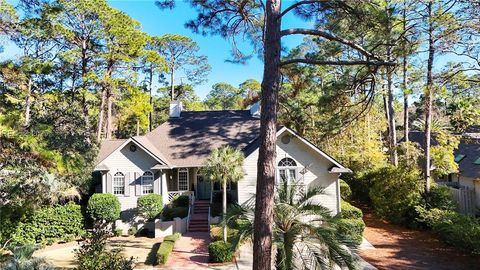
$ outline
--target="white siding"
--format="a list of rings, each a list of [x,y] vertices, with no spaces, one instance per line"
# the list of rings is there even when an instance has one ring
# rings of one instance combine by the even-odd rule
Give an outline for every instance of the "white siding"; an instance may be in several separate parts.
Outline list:
[[[281,142],[282,134],[277,138],[277,152],[276,165],[283,157],[289,157],[295,160],[300,171],[303,167],[307,167],[307,172],[303,178],[305,184],[309,186],[320,186],[324,188],[324,193],[316,198],[320,204],[331,210],[334,216],[339,212],[339,196],[338,174],[332,174],[327,171],[333,164],[307,145],[296,138],[291,138],[290,143],[286,144]],[[252,197],[256,191],[258,148],[245,159],[244,165],[245,177],[238,184],[238,199],[239,203],[243,203]],[[299,178],[301,178],[299,173]]]
[[[138,197],[135,192],[135,184],[137,180],[135,178],[135,172],[139,177],[146,171],[158,163],[155,159],[138,147],[135,152],[131,152],[129,148],[132,143],[129,143],[122,149],[113,153],[102,162],[104,164],[110,169],[109,173],[113,176],[116,172],[120,172],[130,175],[129,182],[130,180],[129,191],[130,196],[117,195],[121,204],[121,209],[122,211],[136,208],[137,199]],[[106,175],[103,175],[102,182],[102,192],[106,192],[105,188],[106,180]],[[160,172],[155,172],[155,181],[159,181]],[[159,190],[154,190],[155,193],[160,193]]]
[[[480,208],[480,179],[476,179],[468,177],[460,176],[459,175],[458,180],[459,184],[462,186],[468,187],[468,189],[476,191],[475,192],[475,197],[476,207],[479,208]]]

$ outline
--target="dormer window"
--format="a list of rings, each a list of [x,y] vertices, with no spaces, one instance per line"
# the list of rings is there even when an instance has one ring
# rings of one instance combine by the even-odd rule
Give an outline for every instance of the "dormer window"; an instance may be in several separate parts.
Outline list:
[[[283,182],[287,182],[287,184],[292,184],[297,178],[297,169],[298,171],[297,163],[291,158],[286,157],[281,160],[278,164],[278,175],[279,179]]]
[[[461,161],[465,158],[465,155],[461,154],[459,154],[455,156],[455,162],[457,162],[457,163]]]

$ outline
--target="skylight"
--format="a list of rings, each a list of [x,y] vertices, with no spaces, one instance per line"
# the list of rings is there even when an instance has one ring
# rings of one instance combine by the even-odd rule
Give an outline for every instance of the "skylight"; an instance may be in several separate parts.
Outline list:
[[[465,155],[459,154],[460,155],[456,155],[455,158],[455,162],[457,162],[457,163],[464,159],[465,157]]]
[[[476,159],[473,163],[476,165],[480,165],[480,157]]]

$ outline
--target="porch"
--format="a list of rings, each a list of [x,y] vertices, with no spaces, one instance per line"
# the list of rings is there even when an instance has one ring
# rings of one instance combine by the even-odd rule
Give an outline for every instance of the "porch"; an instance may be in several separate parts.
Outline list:
[[[165,177],[165,181],[162,181],[162,197],[165,197],[164,202],[169,203],[175,198],[182,195],[193,196],[197,199],[202,200],[210,200],[217,195],[214,195],[222,192],[221,185],[218,183],[212,183],[206,180],[204,176],[201,173],[201,167],[191,167],[189,168],[180,168],[166,169],[163,171],[162,178]],[[228,183],[227,186],[227,192],[231,199],[236,201],[238,197],[237,190],[237,185]]]

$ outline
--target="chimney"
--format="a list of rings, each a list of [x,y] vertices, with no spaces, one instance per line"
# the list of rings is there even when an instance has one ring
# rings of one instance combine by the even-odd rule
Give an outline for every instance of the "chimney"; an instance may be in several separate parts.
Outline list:
[[[180,101],[176,100],[170,102],[169,113],[170,118],[176,118],[180,117],[180,115],[183,109],[182,104]]]
[[[260,117],[260,101],[257,102],[250,106],[250,112],[253,117]]]

